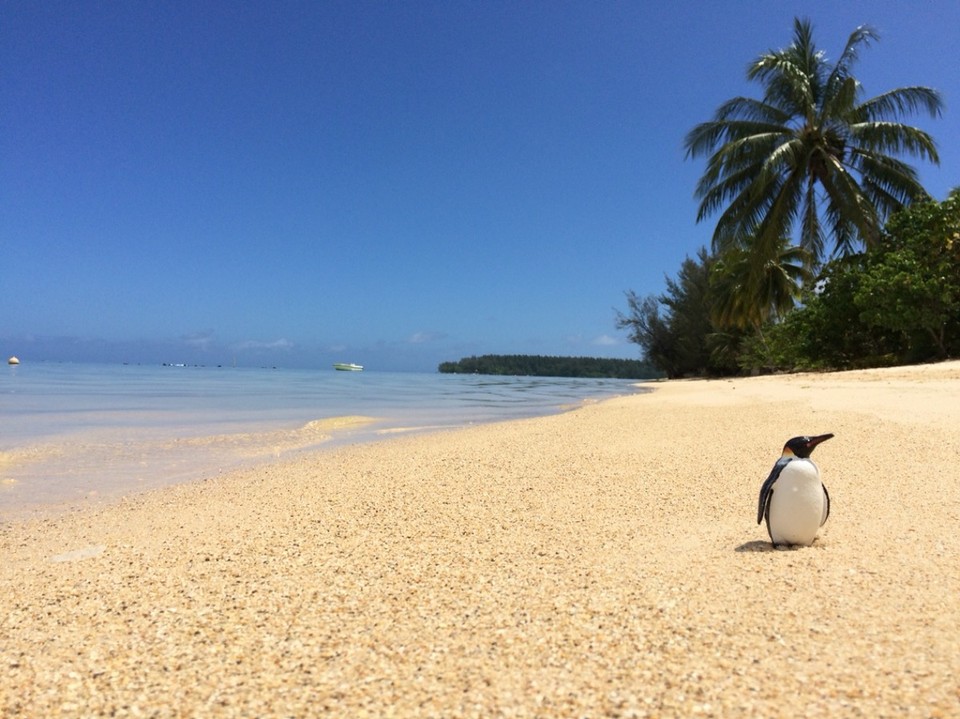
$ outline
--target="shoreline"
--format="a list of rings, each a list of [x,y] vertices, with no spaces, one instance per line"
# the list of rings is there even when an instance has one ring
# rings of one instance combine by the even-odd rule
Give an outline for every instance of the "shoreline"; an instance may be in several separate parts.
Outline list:
[[[0,445],[0,522],[42,514],[47,516],[110,502],[124,495],[260,466],[303,452],[322,451],[345,444],[374,442],[400,434],[413,434],[525,416],[546,416],[590,400],[639,390],[622,381],[530,378],[438,379],[440,375],[383,373],[345,379],[337,372],[191,372],[184,375],[148,368],[94,365],[81,370],[31,367],[7,377],[3,389],[12,428]],[[364,426],[334,426],[360,414],[367,419]]]
[[[353,443],[374,442],[384,419],[355,415],[343,415],[312,420],[295,427],[260,429],[217,434],[148,433],[145,437],[106,440],[95,438],[71,438],[63,442],[47,442],[0,452],[0,491],[5,502],[0,508],[0,523],[27,520],[32,517],[52,519],[62,514],[106,508],[128,497],[265,466],[299,454],[307,454]]]
[[[0,692],[3,716],[106,715],[121,708],[161,716],[359,716],[692,716],[954,716],[960,713],[960,536],[959,471],[960,361],[928,365],[835,373],[651,383],[652,392],[607,399],[562,413],[325,450],[194,483],[145,493],[99,509],[0,526],[0,583],[5,601],[0,638],[9,662]],[[754,517],[760,484],[790,435],[835,432],[815,455],[831,494],[832,513],[813,548],[774,551]]]

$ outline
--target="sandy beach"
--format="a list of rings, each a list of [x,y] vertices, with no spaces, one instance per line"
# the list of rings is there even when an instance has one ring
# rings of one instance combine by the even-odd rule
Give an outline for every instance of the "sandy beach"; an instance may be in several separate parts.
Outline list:
[[[960,361],[925,366],[840,373],[658,383],[651,393],[609,400],[559,415],[342,447],[196,483],[133,496],[110,507],[0,526],[0,717],[960,717]],[[834,432],[814,454],[832,498],[832,514],[813,547],[775,551],[755,517],[759,487],[789,436]]]

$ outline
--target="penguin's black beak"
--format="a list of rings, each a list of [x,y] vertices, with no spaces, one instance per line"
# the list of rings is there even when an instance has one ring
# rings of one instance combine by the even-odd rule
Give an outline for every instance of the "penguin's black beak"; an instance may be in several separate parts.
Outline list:
[[[830,433],[821,435],[818,436],[810,437],[807,443],[807,447],[812,450],[815,447],[821,443],[835,436],[833,435],[835,434]]]

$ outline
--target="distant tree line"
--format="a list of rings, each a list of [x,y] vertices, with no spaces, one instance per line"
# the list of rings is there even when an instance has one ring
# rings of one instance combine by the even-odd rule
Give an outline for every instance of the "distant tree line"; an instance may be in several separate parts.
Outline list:
[[[485,355],[465,358],[458,361],[440,363],[438,370],[442,373],[527,376],[638,379],[650,379],[662,377],[663,373],[651,363],[639,360],[610,359],[606,358],[550,356],[530,355]]]

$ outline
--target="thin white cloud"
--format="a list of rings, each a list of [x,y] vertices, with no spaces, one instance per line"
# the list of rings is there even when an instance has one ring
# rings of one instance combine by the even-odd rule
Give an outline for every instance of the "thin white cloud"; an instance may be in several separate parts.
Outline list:
[[[440,332],[424,332],[420,331],[413,334],[408,340],[409,344],[420,344],[440,340],[446,338],[446,333]]]
[[[612,337],[606,334],[604,334],[597,337],[593,340],[591,344],[599,346],[615,346],[620,344],[620,340],[614,337]]]
[[[284,338],[282,338],[271,342],[267,342],[255,340],[247,340],[234,345],[234,349],[239,350],[289,350],[294,347],[294,343]]]
[[[214,330],[205,330],[181,336],[182,341],[189,346],[204,351],[208,350],[214,342]]]

